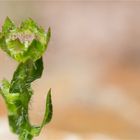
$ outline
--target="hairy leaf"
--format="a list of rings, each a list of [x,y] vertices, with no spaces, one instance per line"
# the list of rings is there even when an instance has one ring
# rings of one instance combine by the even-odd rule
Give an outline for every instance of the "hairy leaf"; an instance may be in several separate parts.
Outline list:
[[[26,61],[25,63],[21,63],[18,67],[14,74],[13,78],[11,82],[10,92],[12,93],[17,92],[21,92],[21,93],[25,91],[26,91],[26,89],[30,88],[30,86],[31,82],[32,82],[37,79],[41,77],[43,70],[43,64],[42,57],[39,59],[35,62],[34,62],[31,60]]]

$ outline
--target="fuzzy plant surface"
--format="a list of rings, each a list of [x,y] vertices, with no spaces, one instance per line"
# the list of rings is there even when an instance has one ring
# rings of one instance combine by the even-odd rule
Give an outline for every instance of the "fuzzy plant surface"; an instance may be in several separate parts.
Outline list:
[[[43,31],[45,30],[39,26],[30,18],[22,22],[19,27],[15,27],[17,26],[7,17],[2,27],[2,31],[0,33],[0,48],[5,52],[11,57],[19,63],[19,64],[13,75],[13,77],[11,81],[10,82],[4,79],[2,82],[2,86],[0,88],[0,93],[3,97],[7,107],[9,123],[12,132],[18,135],[19,140],[32,140],[34,137],[39,135],[43,126],[50,122],[51,121],[53,109],[52,110],[51,92],[51,88],[49,91],[47,95],[46,102],[46,109],[44,114],[44,118],[42,122],[39,126],[32,125],[30,122],[29,115],[29,106],[30,100],[33,94],[33,91],[31,87],[31,83],[42,76],[43,68],[43,61],[42,56],[46,50],[50,39],[51,34],[50,27],[47,32]]]

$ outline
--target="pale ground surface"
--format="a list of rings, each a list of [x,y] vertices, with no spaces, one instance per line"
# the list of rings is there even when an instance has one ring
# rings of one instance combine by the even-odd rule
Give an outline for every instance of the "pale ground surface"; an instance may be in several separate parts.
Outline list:
[[[120,139],[116,139],[104,134],[97,133],[93,134],[88,134],[84,135],[79,133],[79,134],[74,133],[70,132],[61,131],[59,130],[49,129],[45,130],[44,128],[44,130],[41,135],[41,136],[38,137],[33,140],[47,140],[45,139],[50,140],[118,140]],[[17,138],[16,136],[10,133],[9,132],[9,127],[7,123],[7,120],[3,119],[1,119],[0,122],[0,140],[16,140]]]
[[[44,56],[44,72],[41,79],[33,83],[33,88],[35,92],[30,105],[30,115],[33,123],[39,123],[42,119],[45,107],[45,99],[47,91],[51,86],[54,109],[54,114],[52,122],[44,129],[40,137],[36,138],[36,140],[140,140],[140,15],[140,2],[125,1],[97,2],[78,2],[70,1],[65,2],[57,0],[52,2],[32,2],[24,1],[20,2],[16,1],[12,2],[0,2],[0,27],[7,15],[13,19],[18,24],[24,19],[31,17],[44,27],[46,30],[50,25],[52,29],[52,37],[49,46],[48,51]],[[10,80],[17,64],[1,51],[0,52],[0,82],[4,77]],[[11,134],[5,121],[6,115],[6,111],[5,104],[0,96],[0,118],[4,118],[4,120],[0,120],[0,140],[17,140]]]

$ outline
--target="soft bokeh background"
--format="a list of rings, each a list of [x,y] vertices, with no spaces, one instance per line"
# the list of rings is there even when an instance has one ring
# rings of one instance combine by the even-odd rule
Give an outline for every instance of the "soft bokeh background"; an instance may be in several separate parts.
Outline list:
[[[0,1],[0,26],[2,25],[6,16],[8,16],[14,20],[17,25],[24,19],[31,17],[46,29],[51,25],[52,33],[52,37],[47,51],[44,57],[44,62],[45,68],[42,78],[33,83],[33,88],[35,92],[31,102],[30,111],[30,116],[33,123],[37,124],[41,122],[45,108],[45,98],[48,90],[51,86],[53,92],[52,94],[54,109],[54,114],[52,122],[44,128],[42,134],[35,140],[121,140],[140,140],[140,15],[140,1],[85,1],[87,0],[77,1],[60,0],[52,1],[37,1]],[[11,59],[4,53],[0,50],[0,80],[6,78],[10,80],[17,65],[17,63]],[[6,108],[3,100],[0,96],[0,140],[16,140],[16,137],[10,133],[6,117]]]

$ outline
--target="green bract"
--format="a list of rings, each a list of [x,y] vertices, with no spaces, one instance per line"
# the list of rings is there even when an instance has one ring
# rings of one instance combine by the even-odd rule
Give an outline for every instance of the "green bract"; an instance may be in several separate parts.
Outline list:
[[[29,59],[31,59],[34,61],[35,61],[41,57],[45,51],[47,47],[48,43],[50,39],[50,28],[49,28],[47,33],[45,32],[43,28],[40,27],[30,18],[26,20],[21,23],[20,27],[16,27],[14,23],[7,17],[3,26],[2,27],[2,31],[0,34],[0,47],[9,55],[16,60],[20,62],[24,62]]]
[[[51,121],[53,109],[52,108],[51,94],[51,90],[49,90],[46,101],[46,109],[44,114],[44,118],[39,126],[31,125],[28,113],[30,100],[33,94],[33,91],[31,87],[31,83],[42,76],[43,68],[43,61],[42,56],[46,49],[48,42],[50,38],[50,28],[46,34],[45,32],[42,28],[38,27],[36,23],[31,19],[29,19],[25,21],[21,24],[20,28],[16,27],[12,21],[8,18],[7,18],[2,28],[2,32],[0,34],[0,48],[1,48],[11,56],[11,57],[20,62],[15,72],[11,81],[11,82],[4,80],[2,81],[2,85],[0,88],[0,93],[3,97],[7,106],[8,115],[9,123],[11,129],[13,133],[17,134],[19,136],[19,140],[32,140],[33,138],[34,137],[39,135],[43,126]]]

